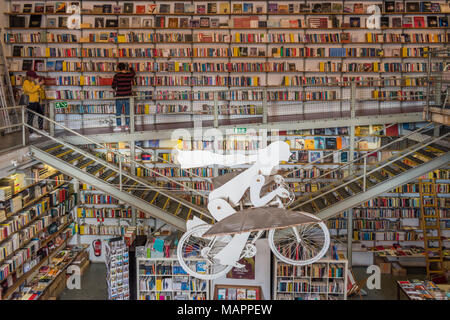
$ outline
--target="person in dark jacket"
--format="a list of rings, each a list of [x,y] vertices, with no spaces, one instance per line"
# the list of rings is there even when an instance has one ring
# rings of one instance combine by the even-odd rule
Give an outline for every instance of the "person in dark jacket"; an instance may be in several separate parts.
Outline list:
[[[114,76],[112,84],[112,87],[115,91],[115,97],[126,97],[128,98],[116,99],[116,128],[114,128],[114,131],[129,130],[130,117],[127,117],[125,117],[126,126],[122,126],[121,120],[121,116],[124,112],[128,116],[129,116],[130,112],[130,102],[128,97],[132,95],[132,89],[134,78],[136,74],[133,68],[129,68],[127,64],[123,63],[119,63],[117,67],[118,71]]]

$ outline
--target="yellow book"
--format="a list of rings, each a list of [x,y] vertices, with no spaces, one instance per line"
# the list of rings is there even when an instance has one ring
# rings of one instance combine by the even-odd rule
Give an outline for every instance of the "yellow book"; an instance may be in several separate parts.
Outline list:
[[[324,72],[325,70],[325,63],[324,62],[320,62],[319,65],[319,71]]]
[[[124,43],[126,42],[126,38],[125,35],[119,34],[117,37],[118,44],[119,43]]]
[[[64,60],[62,64],[62,68],[63,70],[61,71],[67,71],[67,62],[65,61]]]
[[[84,76],[80,76],[80,85],[84,85]]]
[[[378,98],[378,90],[374,90],[373,93],[373,98],[376,99]]]
[[[367,33],[366,36],[367,40],[366,38],[367,42],[372,42],[372,33]]]
[[[405,80],[405,85],[407,86],[411,86],[412,85],[411,80],[411,78],[407,77]]]
[[[404,47],[403,49],[402,47],[402,57],[407,57],[408,55],[408,48]]]
[[[373,68],[374,72],[378,72],[379,70],[379,62],[378,64],[377,62],[373,64]]]
[[[162,289],[162,280],[160,279],[156,279],[156,291],[161,291]]]
[[[235,42],[237,42],[237,43],[241,42],[240,39],[240,35],[241,34],[237,33],[235,35]]]
[[[179,68],[180,64],[179,62],[175,62],[174,69],[175,67],[175,72],[179,72]]]
[[[50,48],[46,48],[45,51],[45,55],[46,57],[50,57]]]
[[[80,232],[78,233],[82,234],[85,234],[85,229],[84,225],[80,225],[79,228],[80,228]]]
[[[144,112],[145,114],[149,114],[150,112],[150,108],[149,104],[145,104],[145,108]]]
[[[136,175],[139,177],[143,176],[142,175],[142,170],[139,166],[137,169]]]

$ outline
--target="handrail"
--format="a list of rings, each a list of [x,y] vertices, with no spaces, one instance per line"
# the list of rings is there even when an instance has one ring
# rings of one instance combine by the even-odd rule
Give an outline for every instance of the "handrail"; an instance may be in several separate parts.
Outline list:
[[[358,161],[363,159],[365,160],[369,155],[373,153],[378,152],[395,143],[399,141],[401,141],[412,135],[416,134],[432,125],[434,123],[428,123],[426,126],[422,127],[411,132],[406,135],[402,136],[399,138],[390,142],[385,145],[378,148],[374,150],[370,150],[365,154],[357,158],[352,161],[342,165],[318,177],[309,178],[305,178],[305,180],[310,181],[316,180],[319,179],[324,176],[334,172],[340,170],[345,167],[352,165],[353,163],[357,163]]]
[[[74,134],[90,142],[95,145],[107,150],[109,152],[113,153],[119,157],[119,164],[123,163],[122,158],[125,158],[125,156],[118,152],[108,147],[102,145],[98,142],[75,131],[62,125],[51,119],[37,113],[31,110],[26,110],[58,126],[69,132]],[[197,193],[195,194],[202,195],[196,190],[191,188],[177,181],[163,175],[147,167],[145,167],[141,164],[132,159],[129,159],[130,162],[137,166],[142,167],[151,171],[160,176],[165,178],[170,181],[187,189],[192,192]],[[34,131],[34,127],[32,127]]]
[[[427,142],[422,142],[417,144],[413,147],[409,151],[401,152],[394,157],[394,159],[390,159],[386,160],[383,164],[378,166],[374,169],[361,175],[357,175],[352,179],[342,184],[340,184],[332,189],[322,192],[318,195],[306,201],[298,203],[297,205],[291,208],[292,210],[311,202],[317,199],[322,197],[323,195],[331,193],[356,181],[362,178],[364,178],[372,173],[377,171],[394,162],[399,160],[399,159],[411,154],[424,147],[434,142],[445,138],[450,135],[450,132],[442,136],[435,138],[429,138]]]
[[[148,189],[155,190],[166,196],[179,202],[182,202],[184,206],[188,207],[203,215],[213,218],[210,213],[205,210],[198,211],[200,208],[196,206],[192,203],[183,199],[174,198],[174,196],[166,193],[159,188],[151,185],[147,183],[138,177],[131,175],[124,171],[120,167],[118,168],[103,160],[91,154],[59,140],[46,132],[42,130],[37,129],[32,126],[25,123],[24,126],[31,128],[37,132],[59,143],[62,143],[69,146],[78,152],[91,159],[104,165],[117,172],[122,176],[124,176],[136,181],[141,184],[147,187]]]

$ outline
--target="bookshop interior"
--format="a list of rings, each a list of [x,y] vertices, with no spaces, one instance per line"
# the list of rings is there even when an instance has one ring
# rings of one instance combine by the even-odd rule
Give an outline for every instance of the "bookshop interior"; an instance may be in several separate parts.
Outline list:
[[[164,1],[128,0],[0,0],[0,42],[0,300],[450,300],[450,35],[449,31],[450,1],[382,0],[286,0],[168,0]]]

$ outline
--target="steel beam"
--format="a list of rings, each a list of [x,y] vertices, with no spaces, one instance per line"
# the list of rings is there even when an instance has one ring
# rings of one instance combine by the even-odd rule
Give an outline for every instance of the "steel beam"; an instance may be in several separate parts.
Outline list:
[[[415,167],[384,182],[378,184],[374,187],[364,192],[348,198],[339,202],[335,205],[328,208],[318,213],[317,216],[325,220],[330,218],[350,208],[354,207],[363,202],[370,200],[378,195],[389,191],[397,187],[405,184],[431,171],[446,165],[450,162],[450,152],[446,153],[446,154]]]
[[[47,153],[34,146],[29,147],[33,153],[33,157],[51,166],[68,175],[76,178],[108,194],[115,198],[131,205],[141,210],[150,214],[154,217],[171,225],[181,231],[186,231],[186,222],[179,218],[171,215],[155,206],[151,205],[143,200],[130,194],[121,191],[102,180]]]

